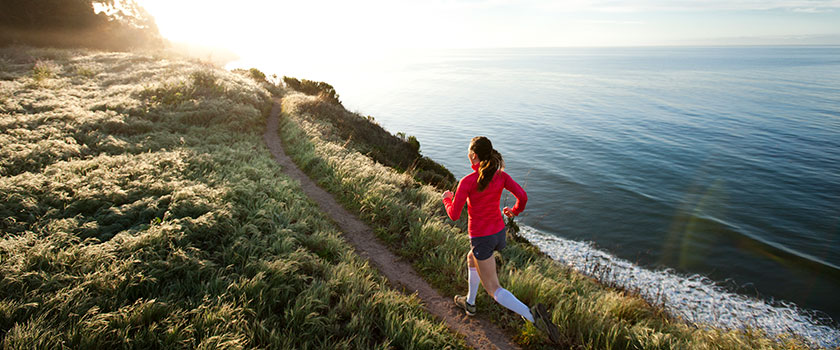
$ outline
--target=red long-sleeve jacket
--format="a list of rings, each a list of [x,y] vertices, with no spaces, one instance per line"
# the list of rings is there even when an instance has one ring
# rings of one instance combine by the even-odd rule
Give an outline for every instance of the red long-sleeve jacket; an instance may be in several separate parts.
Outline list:
[[[520,185],[513,180],[506,172],[498,170],[486,188],[482,191],[478,192],[478,164],[473,164],[472,167],[474,171],[461,179],[457,188],[454,199],[444,198],[443,200],[448,216],[453,220],[459,220],[463,206],[466,202],[468,209],[468,231],[470,237],[480,237],[494,234],[502,230],[505,226],[499,206],[502,190],[507,189],[516,197],[517,201],[511,210],[517,215],[523,211],[527,202],[527,195]]]

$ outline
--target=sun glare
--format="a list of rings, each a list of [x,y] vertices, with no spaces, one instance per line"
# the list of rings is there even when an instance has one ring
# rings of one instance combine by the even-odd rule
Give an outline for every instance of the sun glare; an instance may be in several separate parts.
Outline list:
[[[459,2],[400,2],[381,0],[340,1],[336,0],[304,1],[246,1],[236,2],[213,0],[181,0],[176,2],[165,0],[137,0],[154,17],[162,35],[170,41],[231,49],[242,57],[249,56],[284,53],[310,57],[318,54],[341,55],[342,61],[356,55],[368,55],[372,51],[399,48],[467,48],[517,44],[538,46],[542,36],[528,35],[525,29],[505,24],[505,20],[486,14],[473,17],[469,8]]]
[[[363,4],[343,1],[283,1],[279,2],[265,1],[236,2],[224,1],[203,1],[185,0],[176,2],[165,0],[140,0],[140,4],[154,17],[162,35],[172,41],[208,46],[226,47],[239,53],[269,46],[298,51],[349,49],[367,49],[377,47],[404,47],[409,41],[413,44],[428,36],[436,36],[443,30],[442,26],[423,26],[415,25],[401,16],[407,13],[422,15],[424,11],[419,6],[390,4],[386,2],[367,1]]]
[[[304,54],[340,52],[344,57],[367,53],[371,50],[401,48],[462,48],[560,45],[587,46],[605,43],[615,37],[614,32],[586,26],[575,26],[573,21],[564,21],[544,15],[532,20],[523,19],[524,14],[511,13],[503,6],[493,7],[482,2],[410,1],[361,0],[351,1],[328,0],[310,1],[247,1],[235,2],[215,0],[181,0],[176,2],[165,0],[138,0],[154,17],[162,35],[171,41],[226,48],[244,56],[263,55],[267,52]]]
[[[649,7],[628,5],[623,7],[605,6],[599,2],[575,1],[559,5],[548,0],[530,1],[522,4],[506,1],[461,1],[431,0],[427,1],[347,0],[278,1],[246,0],[235,2],[219,0],[136,0],[154,17],[162,35],[171,41],[232,50],[242,57],[274,57],[288,59],[304,59],[330,57],[347,60],[359,55],[369,55],[371,51],[398,48],[475,48],[480,47],[613,46],[679,45],[716,42],[725,43],[728,37],[741,38],[745,36],[778,35],[779,23],[788,23],[800,34],[836,33],[834,21],[821,14],[805,16],[800,12],[784,8],[776,9],[780,17],[757,18],[755,14],[746,15],[742,18],[735,15],[721,17],[713,14],[728,9],[721,5],[673,7],[666,2],[652,2]],[[710,41],[703,38],[725,38]],[[785,5],[777,3],[774,8]]]
[[[154,18],[162,35],[171,41],[210,46],[224,46],[232,43],[233,36],[238,32],[251,25],[247,19],[240,15],[240,6],[235,5],[231,2],[207,1],[202,3],[195,1],[143,0],[139,2]]]

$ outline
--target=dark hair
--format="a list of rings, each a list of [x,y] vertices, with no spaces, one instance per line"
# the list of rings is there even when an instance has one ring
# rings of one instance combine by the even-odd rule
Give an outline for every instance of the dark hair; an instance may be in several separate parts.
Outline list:
[[[469,150],[476,154],[479,160],[479,173],[477,182],[478,184],[478,191],[483,191],[490,183],[497,170],[501,170],[504,169],[504,162],[501,154],[494,149],[491,142],[487,137],[481,136],[472,138]]]

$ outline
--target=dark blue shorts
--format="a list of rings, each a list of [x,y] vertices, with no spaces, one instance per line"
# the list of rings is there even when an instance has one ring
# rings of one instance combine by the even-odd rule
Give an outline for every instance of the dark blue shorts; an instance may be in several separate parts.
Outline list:
[[[500,232],[491,235],[479,237],[470,238],[471,249],[473,254],[477,260],[485,260],[492,257],[494,251],[499,251],[506,246],[506,229],[502,229]]]

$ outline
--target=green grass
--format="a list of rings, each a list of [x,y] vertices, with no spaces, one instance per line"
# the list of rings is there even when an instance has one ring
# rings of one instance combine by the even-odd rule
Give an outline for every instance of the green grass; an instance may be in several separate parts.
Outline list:
[[[0,250],[0,341],[5,349],[60,348],[299,348],[418,349],[465,348],[464,342],[421,308],[418,298],[396,292],[342,238],[333,223],[302,194],[299,184],[284,176],[260,138],[271,103],[267,88],[250,76],[223,71],[182,60],[142,54],[15,48],[0,50],[3,74],[0,84]]]
[[[290,93],[283,100],[284,115],[280,133],[287,151],[301,168],[373,227],[378,236],[395,252],[413,264],[423,277],[446,295],[463,294],[466,289],[465,255],[469,248],[465,226],[465,215],[455,224],[450,223],[444,213],[439,189],[418,183],[410,174],[397,171],[371,159],[367,146],[347,141],[348,125],[365,121],[355,118],[342,122],[335,119],[349,114],[308,107],[319,102],[316,97]],[[801,340],[791,338],[775,341],[755,330],[733,331],[698,327],[670,318],[659,308],[650,305],[636,295],[604,286],[555,262],[529,244],[511,240],[503,253],[497,257],[500,283],[528,305],[543,302],[552,312],[554,321],[561,329],[565,347],[583,349],[808,349]],[[479,313],[486,315],[506,330],[519,344],[529,348],[550,348],[544,338],[514,314],[500,307],[485,293],[480,290],[477,302]]]
[[[38,60],[34,65],[32,69],[32,78],[36,81],[42,81],[54,77],[57,73],[60,68],[56,64],[51,61],[47,60]]]

